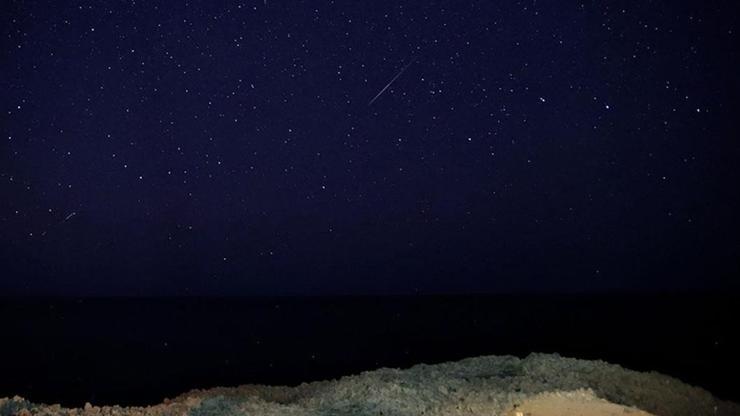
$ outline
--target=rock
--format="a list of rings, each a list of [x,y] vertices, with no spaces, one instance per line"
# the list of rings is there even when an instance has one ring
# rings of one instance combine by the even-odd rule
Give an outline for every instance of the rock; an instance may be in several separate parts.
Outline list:
[[[515,416],[519,413],[534,416],[556,416],[578,412],[596,416],[626,415],[653,416],[740,416],[740,405],[714,398],[709,392],[657,373],[640,373],[600,361],[588,361],[543,354],[533,354],[524,359],[508,356],[488,356],[432,365],[422,364],[403,370],[385,368],[342,378],[338,380],[304,383],[294,387],[253,385],[192,391],[150,407],[93,406],[87,402],[83,409],[67,409],[56,406],[35,405],[17,396],[12,399],[0,399],[0,416],[68,416],[74,414],[132,416],[231,416],[248,415],[271,416],[368,416],[372,415],[413,416],[454,416],[466,414]]]

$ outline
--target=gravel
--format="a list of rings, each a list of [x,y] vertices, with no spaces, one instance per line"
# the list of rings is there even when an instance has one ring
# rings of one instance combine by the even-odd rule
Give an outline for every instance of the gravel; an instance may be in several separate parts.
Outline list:
[[[572,359],[549,354],[533,354],[523,359],[510,356],[486,356],[433,365],[420,364],[408,369],[383,368],[335,380],[304,383],[294,387],[282,386],[247,385],[230,388],[221,387],[204,390],[194,390],[154,406],[143,407],[97,406],[88,403],[82,408],[71,409],[55,405],[35,404],[18,397],[0,399],[0,416],[60,415],[113,416],[146,415],[209,416],[221,415],[350,416],[489,415],[509,415],[514,408],[529,399],[544,393],[567,394],[575,392],[582,396],[594,396],[615,404],[637,408],[657,416],[740,416],[740,405],[719,400],[703,389],[687,385],[676,379],[653,372],[641,373],[603,362]]]

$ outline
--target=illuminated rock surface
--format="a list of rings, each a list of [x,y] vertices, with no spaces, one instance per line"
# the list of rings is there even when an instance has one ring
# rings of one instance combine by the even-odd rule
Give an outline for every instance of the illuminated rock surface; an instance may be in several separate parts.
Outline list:
[[[586,361],[544,354],[533,354],[524,359],[506,356],[487,356],[434,365],[421,364],[405,370],[383,368],[336,380],[305,383],[295,387],[252,385],[192,391],[150,407],[97,406],[88,404],[83,408],[72,409],[31,403],[21,398],[0,399],[0,415],[183,415],[194,416],[227,415],[299,415],[366,416],[373,415],[396,416],[438,415],[585,416],[625,416],[740,415],[740,405],[718,400],[705,390],[687,385],[673,378],[655,373],[640,373],[599,361]]]

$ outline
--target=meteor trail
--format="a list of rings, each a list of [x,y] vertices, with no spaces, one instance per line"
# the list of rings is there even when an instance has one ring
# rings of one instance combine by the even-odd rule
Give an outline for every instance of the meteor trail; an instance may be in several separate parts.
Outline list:
[[[401,68],[401,69],[378,93],[375,97],[369,101],[368,106],[370,106],[389,88],[396,79],[402,75],[405,70],[415,61],[411,59],[411,61]]]

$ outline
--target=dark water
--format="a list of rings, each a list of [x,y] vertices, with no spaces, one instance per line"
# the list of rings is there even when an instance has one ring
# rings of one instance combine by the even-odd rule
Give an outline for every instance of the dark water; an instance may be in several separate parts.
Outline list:
[[[739,297],[733,296],[676,294],[672,295],[506,296],[277,298],[0,299],[0,397],[19,394],[33,401],[79,406],[88,401],[98,404],[152,404],[194,388],[251,383],[290,384],[337,377],[380,367],[406,367],[420,362],[434,363],[481,355],[508,354],[523,356],[532,351],[557,353],[580,358],[601,359],[639,370],[655,370],[705,388],[722,398],[740,401],[735,375],[740,368],[737,354],[740,350],[734,316],[740,316]]]

